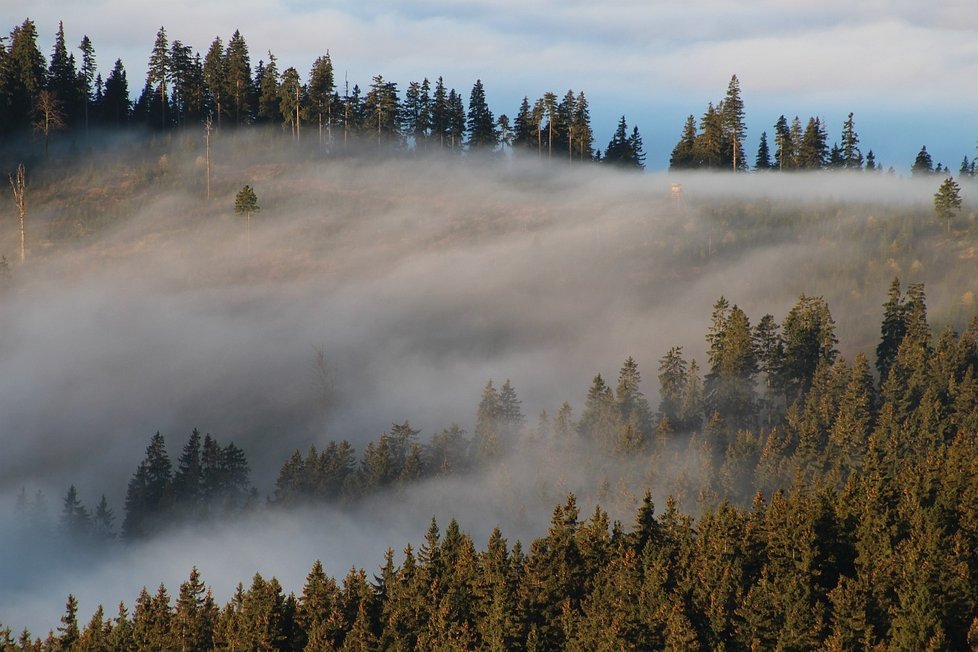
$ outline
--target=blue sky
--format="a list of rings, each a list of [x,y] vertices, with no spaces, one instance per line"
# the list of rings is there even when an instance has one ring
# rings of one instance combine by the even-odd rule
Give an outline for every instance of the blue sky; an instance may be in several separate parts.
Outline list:
[[[687,114],[701,115],[709,101],[721,100],[732,73],[740,79],[749,124],[746,147],[752,156],[762,129],[769,131],[780,114],[824,117],[832,141],[837,139],[847,112],[853,111],[864,150],[873,149],[882,163],[904,172],[924,143],[936,160],[957,167],[963,155],[974,156],[978,129],[978,5],[966,1],[852,0],[758,0],[748,3],[729,0],[624,0],[601,2],[573,0],[422,0],[409,3],[387,0],[368,2],[317,0],[173,0],[163,4],[117,0],[40,0],[28,9],[13,0],[0,0],[0,26],[7,31],[28,16],[37,23],[43,52],[49,56],[58,20],[64,20],[68,42],[75,46],[86,33],[93,39],[101,71],[107,72],[115,58],[123,58],[134,93],[143,83],[149,51],[159,27],[203,53],[218,34],[224,41],[238,28],[247,40],[254,65],[272,49],[282,68],[293,65],[305,76],[314,58],[329,49],[339,76],[365,87],[375,73],[397,82],[403,91],[409,81],[441,76],[467,98],[474,80],[481,77],[493,112],[514,115],[524,94],[533,99],[548,91],[584,90],[590,100],[598,145],[605,146],[621,113],[643,133],[650,168],[664,168]]]

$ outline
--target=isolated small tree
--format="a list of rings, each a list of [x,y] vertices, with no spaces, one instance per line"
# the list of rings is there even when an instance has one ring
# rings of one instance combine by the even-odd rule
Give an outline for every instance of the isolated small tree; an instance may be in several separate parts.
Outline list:
[[[247,231],[247,249],[250,253],[250,223],[251,215],[260,210],[255,192],[249,185],[245,185],[237,194],[235,198],[235,213],[242,214],[246,217]]]
[[[9,176],[13,194],[14,202],[18,210],[20,229],[20,261],[22,265],[25,261],[26,256],[25,243],[25,228],[26,206],[25,196],[26,184],[26,174],[23,164],[19,164],[16,172],[16,176],[12,175]]]
[[[960,194],[960,185],[951,177],[947,177],[941,184],[938,191],[934,194],[934,203],[935,217],[940,221],[945,222],[947,231],[949,234],[950,226],[950,222],[952,218],[962,206],[962,200]]]

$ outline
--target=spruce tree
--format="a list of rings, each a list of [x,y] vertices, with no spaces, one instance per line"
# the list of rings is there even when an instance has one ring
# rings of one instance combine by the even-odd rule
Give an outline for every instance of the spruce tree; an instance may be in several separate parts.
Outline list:
[[[277,59],[272,52],[268,50],[268,63],[259,62],[260,75],[256,74],[256,81],[258,88],[258,96],[256,122],[278,123],[284,113],[281,107],[282,99],[280,95],[280,77],[277,65]]]
[[[473,150],[493,150],[497,144],[497,137],[494,118],[488,107],[483,86],[481,80],[477,80],[473,86],[470,96],[466,126],[468,133],[468,147]]]
[[[933,161],[930,154],[926,151],[926,146],[922,146],[921,150],[918,153],[912,166],[911,171],[913,176],[918,176],[931,174],[934,172]]]
[[[121,60],[117,59],[110,73],[105,82],[104,92],[99,112],[103,121],[117,127],[127,124],[131,113],[131,103],[126,72]]]
[[[225,91],[233,108],[234,124],[238,126],[251,122],[253,106],[253,87],[252,72],[247,45],[243,37],[237,29],[228,42],[224,60],[225,84]]]
[[[14,28],[10,37],[9,56],[7,60],[9,80],[8,85],[10,101],[10,112],[13,122],[12,127],[26,127],[31,125],[35,105],[41,92],[45,89],[47,73],[44,57],[38,48],[37,41],[38,36],[35,25],[30,19],[26,19],[23,24]]]
[[[792,134],[785,116],[781,115],[774,126],[775,141],[776,149],[774,155],[774,165],[780,171],[791,168],[791,152],[793,151]]]
[[[318,123],[320,144],[331,144],[332,138],[333,109],[335,88],[334,71],[329,52],[319,57],[315,61],[310,72],[307,92],[311,108],[316,117]]]
[[[670,170],[677,170],[690,169],[696,166],[696,142],[697,134],[695,118],[693,115],[689,115],[684,126],[680,140],[673,149],[670,159]]]
[[[769,148],[767,139],[766,132],[762,132],[755,160],[754,166],[756,170],[766,171],[772,168]]]
[[[863,157],[858,147],[859,139],[854,128],[853,117],[853,113],[850,112],[843,126],[841,154],[842,158],[842,167],[849,170],[857,170],[862,169],[863,163]]]
[[[162,25],[157,34],[155,43],[149,61],[149,68],[146,83],[158,96],[158,104],[154,102],[151,107],[158,107],[160,128],[165,128],[167,124],[166,107],[168,103],[167,85],[171,78],[172,70],[169,46],[165,29]],[[150,114],[154,112],[150,107]]]
[[[731,162],[733,171],[743,170],[747,169],[746,157],[743,152],[742,140],[746,132],[744,104],[741,98],[739,81],[736,75],[733,75],[728,85],[727,92],[720,109],[721,118],[727,141],[731,150],[729,154],[725,154]]]
[[[84,106],[84,119],[86,135],[89,129],[90,107],[95,98],[96,93],[101,93],[100,84],[95,84],[97,72],[94,46],[86,34],[78,47],[82,54],[82,61],[78,75]]]
[[[228,99],[228,72],[223,43],[219,37],[215,37],[205,56],[202,68],[206,92],[208,113],[213,114],[219,128],[222,116],[227,114],[231,104]]]
[[[960,194],[960,185],[951,177],[947,177],[941,184],[933,199],[935,216],[938,221],[946,223],[946,230],[949,234],[951,221],[957,212],[961,209],[962,201]]]

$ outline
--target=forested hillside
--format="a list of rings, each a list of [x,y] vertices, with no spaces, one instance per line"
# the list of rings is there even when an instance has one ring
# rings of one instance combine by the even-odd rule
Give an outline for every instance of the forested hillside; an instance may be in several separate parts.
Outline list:
[[[481,551],[453,520],[442,535],[434,520],[423,543],[380,561],[373,577],[354,569],[339,583],[316,562],[300,595],[286,594],[278,582],[258,575],[223,607],[216,603],[195,568],[174,601],[162,585],[113,617],[98,609],[87,626],[78,622],[78,602],[71,596],[60,628],[43,643],[7,632],[7,645],[48,649],[276,648],[281,649],[463,648],[508,649],[728,648],[961,649],[976,643],[978,599],[971,577],[978,569],[975,502],[978,412],[978,317],[959,335],[948,327],[932,338],[923,286],[893,282],[885,304],[874,370],[863,353],[848,362],[838,354],[833,318],[822,298],[802,297],[780,323],[768,314],[753,324],[743,311],[723,298],[716,302],[707,336],[708,356],[703,377],[675,346],[658,362],[659,403],[654,412],[638,387],[642,378],[633,359],[626,360],[614,389],[596,375],[578,420],[566,404],[553,420],[543,415],[534,429],[521,429],[520,402],[510,384],[485,386],[472,443],[452,428],[421,447],[407,422],[367,446],[358,465],[347,442],[302,456],[298,451],[283,465],[269,509],[284,509],[296,501],[353,500],[358,493],[421,480],[427,474],[457,473],[501,459],[507,447],[528,455],[536,446],[567,464],[593,464],[599,459],[643,460],[636,468],[648,480],[669,467],[680,469],[663,512],[657,515],[648,491],[630,525],[612,521],[600,507],[584,519],[572,494],[556,508],[546,536],[523,548],[496,531]],[[130,483],[124,532],[127,539],[147,534],[135,526],[162,515],[143,497],[156,480],[165,501],[184,518],[208,518],[197,496],[210,485],[209,460],[222,449],[206,437],[201,468],[200,435],[194,431],[172,476],[158,434]],[[72,536],[95,536],[98,519],[89,519],[70,488],[60,521]],[[236,457],[230,444],[222,456]]]
[[[303,74],[269,53],[255,65],[240,31],[200,52],[159,29],[141,92],[132,97],[122,61],[102,80],[87,36],[73,55],[61,26],[50,58],[40,53],[34,23],[27,19],[0,43],[0,168],[10,176],[0,195],[0,647],[4,650],[453,650],[978,649],[978,292],[975,164],[966,155],[955,178],[922,147],[915,161],[882,166],[848,117],[834,145],[824,120],[779,117],[755,152],[745,152],[745,107],[736,75],[723,98],[685,121],[668,173],[626,174],[645,165],[642,136],[622,115],[606,148],[596,143],[583,90],[524,98],[513,120],[493,109],[479,79],[464,94],[434,76],[402,86],[377,74],[367,87],[338,82],[328,50]]]

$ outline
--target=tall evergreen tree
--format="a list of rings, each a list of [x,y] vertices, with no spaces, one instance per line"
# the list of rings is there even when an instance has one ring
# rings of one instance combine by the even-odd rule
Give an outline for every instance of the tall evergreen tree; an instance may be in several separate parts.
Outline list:
[[[733,75],[728,85],[727,92],[720,109],[721,119],[731,150],[729,154],[733,171],[743,170],[747,169],[746,157],[743,152],[743,146],[742,141],[746,132],[744,104],[741,98],[739,81],[736,75]]]
[[[524,148],[528,149],[535,146],[536,135],[534,131],[529,101],[527,96],[524,96],[521,105],[514,122],[514,134],[513,145],[517,148]]]
[[[932,174],[934,171],[933,161],[931,155],[926,151],[926,146],[922,146],[916,157],[911,170],[913,176]]]
[[[819,170],[825,167],[828,160],[828,154],[827,137],[820,119],[812,116],[808,122],[798,148],[798,167],[807,170]]]
[[[670,158],[670,170],[676,170],[690,169],[696,166],[696,146],[697,132],[695,118],[693,115],[689,115],[684,126],[681,138],[674,148]]]
[[[256,81],[258,88],[258,96],[256,118],[256,122],[277,123],[283,118],[283,111],[281,107],[283,99],[280,93],[280,77],[277,65],[277,59],[272,52],[268,51],[268,64],[259,61],[260,75],[256,75]]]
[[[767,139],[766,132],[762,132],[754,165],[755,169],[765,171],[771,169],[772,166],[770,157],[770,153]]]
[[[143,537],[155,531],[162,519],[164,510],[168,505],[169,494],[172,477],[172,464],[166,452],[164,437],[157,431],[146,450],[146,456],[129,482],[125,502],[126,515],[122,526],[124,538],[131,540]]]
[[[605,151],[603,162],[620,167],[644,169],[644,153],[634,148],[641,147],[641,138],[637,131],[637,127],[633,129],[632,134],[628,134],[625,116],[622,116],[615,132]]]
[[[398,97],[396,84],[385,80],[382,75],[375,75],[372,80],[371,86],[364,99],[364,110],[370,124],[370,129],[375,135],[375,141],[378,147],[384,144],[396,145],[400,143],[400,105]]]
[[[793,150],[791,130],[784,115],[781,115],[774,126],[775,141],[776,149],[774,155],[774,165],[781,171],[791,168],[791,153]]]
[[[220,128],[222,115],[227,115],[232,103],[228,98],[228,69],[223,42],[219,37],[215,37],[205,56],[203,64],[203,73],[206,91],[208,113],[213,115]]]
[[[9,77],[8,90],[10,98],[10,112],[13,127],[26,127],[31,125],[34,109],[41,92],[45,90],[47,74],[45,60],[37,46],[37,33],[35,25],[29,18],[11,31],[8,63]]]
[[[46,85],[49,92],[53,93],[64,109],[65,123],[70,126],[77,124],[76,120],[83,111],[74,56],[69,54],[64,33],[63,22],[59,21],[59,25],[49,65]]]
[[[310,72],[307,92],[312,113],[316,116],[319,132],[320,144],[330,144],[332,140],[332,133],[334,98],[336,88],[333,67],[329,52],[319,57],[315,61]]]
[[[575,99],[572,126],[574,133],[573,139],[575,143],[573,156],[582,161],[591,160],[594,146],[590,115],[589,104],[584,92],[580,91]]]
[[[493,150],[497,144],[497,135],[495,129],[495,121],[492,113],[488,107],[483,86],[481,80],[477,80],[473,86],[470,96],[466,126],[468,133],[468,147],[473,150]]]
[[[300,79],[298,71],[292,66],[283,71],[281,83],[279,87],[279,111],[284,124],[289,126],[295,139],[299,141],[305,91]]]
[[[110,73],[105,82],[105,87],[99,111],[104,121],[117,127],[128,123],[132,107],[130,98],[126,72],[121,60],[117,59]]]
[[[82,60],[78,75],[79,84],[83,101],[83,114],[86,133],[89,127],[91,105],[95,98],[96,93],[101,93],[100,84],[95,84],[97,73],[94,45],[86,34],[78,47],[82,54]]]
[[[858,146],[859,142],[859,138],[855,131],[852,112],[850,112],[843,126],[841,154],[842,154],[842,165],[845,169],[854,170],[862,169],[863,163],[863,156]]]
[[[168,103],[167,85],[171,78],[172,74],[170,51],[165,28],[161,26],[157,34],[155,43],[150,56],[146,83],[148,87],[152,88],[158,97],[158,103],[151,106],[159,106],[159,125],[164,129],[167,125],[166,107]],[[151,107],[150,111],[151,115],[155,113]]]
[[[225,90],[232,106],[235,125],[239,126],[251,122],[253,106],[253,85],[251,64],[246,41],[240,31],[236,30],[228,42],[224,59],[225,81]]]

